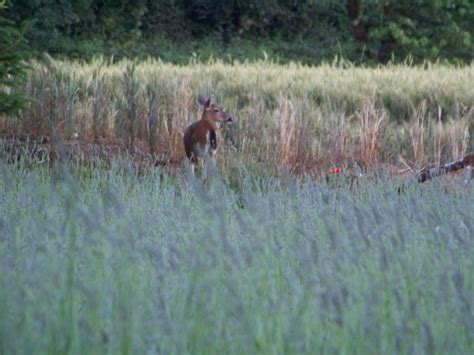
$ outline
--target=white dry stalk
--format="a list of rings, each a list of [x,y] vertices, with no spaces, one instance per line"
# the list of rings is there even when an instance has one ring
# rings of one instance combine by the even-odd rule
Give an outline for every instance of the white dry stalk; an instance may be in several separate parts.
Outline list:
[[[426,100],[423,100],[420,106],[414,111],[413,116],[414,116],[413,123],[410,129],[411,144],[414,158],[414,162],[421,163],[425,162],[424,148],[425,134],[426,129],[425,124],[425,118],[427,113],[427,109]]]
[[[285,98],[280,98],[278,114],[280,125],[280,140],[279,144],[280,148],[280,161],[285,165],[289,163],[292,151],[292,146],[294,143],[294,135],[296,128],[296,113],[294,107],[292,103],[289,99]]]
[[[365,100],[361,111],[356,114],[359,120],[360,124],[359,134],[361,143],[361,154],[366,162],[377,162],[379,150],[381,146],[381,141],[383,134],[383,125],[386,120],[387,115],[385,110],[375,108],[375,98],[372,97]]]

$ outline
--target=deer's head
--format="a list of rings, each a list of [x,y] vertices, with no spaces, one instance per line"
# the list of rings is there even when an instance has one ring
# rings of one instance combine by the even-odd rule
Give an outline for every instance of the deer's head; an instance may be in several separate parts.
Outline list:
[[[227,113],[220,107],[214,103],[211,103],[211,98],[209,97],[207,98],[199,94],[198,99],[199,104],[203,107],[203,113],[202,118],[210,120],[214,122],[218,122],[227,123],[232,122],[232,117]]]

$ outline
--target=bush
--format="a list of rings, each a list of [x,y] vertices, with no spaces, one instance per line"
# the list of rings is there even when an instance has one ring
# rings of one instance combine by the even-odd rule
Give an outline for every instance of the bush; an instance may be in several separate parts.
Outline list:
[[[137,53],[156,56],[176,62],[185,54],[189,57],[189,48],[193,43],[206,44],[206,39],[213,38],[213,57],[226,58],[228,48],[242,40],[253,45],[243,50],[245,56],[252,58],[252,53],[261,47],[261,43],[271,43],[270,47],[283,49],[274,51],[275,57],[283,60],[300,60],[306,63],[317,64],[324,60],[332,60],[336,54],[354,62],[377,63],[393,60],[402,61],[409,57],[418,62],[425,60],[470,61],[473,53],[474,15],[474,4],[468,0],[452,0],[440,1],[422,0],[415,3],[411,1],[348,0],[302,1],[262,0],[252,2],[204,0],[187,1],[159,0],[120,0],[110,1],[88,0],[64,1],[42,0],[31,1],[17,0],[11,3],[10,19],[17,20],[33,19],[36,24],[28,36],[37,50],[55,55],[71,55],[77,58],[77,42],[90,41],[104,54],[124,57],[134,57]],[[173,43],[172,50],[158,53],[151,45],[159,39]],[[95,49],[80,45],[81,56],[88,59],[96,53]]]
[[[30,22],[24,21],[17,27],[13,21],[0,16],[0,114],[17,115],[22,108],[24,108],[28,100],[24,94],[15,90],[18,85],[26,80],[26,71],[28,67],[26,60],[30,57],[31,53],[29,45],[25,35],[28,30],[31,26]],[[0,2],[0,11],[5,9],[6,7],[4,2]]]

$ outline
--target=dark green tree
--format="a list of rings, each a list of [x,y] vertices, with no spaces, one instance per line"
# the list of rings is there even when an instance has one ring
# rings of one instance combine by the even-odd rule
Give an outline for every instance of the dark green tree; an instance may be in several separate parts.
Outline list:
[[[410,56],[416,63],[425,60],[471,61],[474,50],[474,0],[257,0],[253,1],[235,0],[7,0],[9,7],[7,18],[18,23],[26,19],[35,21],[35,26],[28,34],[28,38],[36,50],[56,55],[88,58],[92,55],[111,54],[116,58],[147,54],[162,55],[168,51],[172,53],[168,58],[181,55],[174,50],[183,51],[188,54],[205,40],[211,50],[226,55],[226,49],[237,45],[250,43],[257,48],[265,45],[276,55],[282,58],[317,63],[323,59],[332,60],[336,54],[356,62],[383,63],[393,59],[400,62]],[[242,48],[244,58],[247,50],[252,51],[251,46]]]
[[[471,60],[474,47],[473,37],[474,33],[474,3],[470,0],[347,0],[345,1],[350,22],[353,27],[353,38],[366,48],[369,56],[375,61],[384,63],[391,59],[402,60],[410,56],[416,61],[425,60],[450,59],[455,60]]]
[[[5,1],[0,1],[0,114],[15,115],[19,114],[20,110],[26,106],[28,99],[23,92],[17,92],[17,88],[25,81],[28,67],[27,60],[31,55],[31,51],[25,36],[26,33],[31,26],[31,23],[23,21],[19,26],[15,26],[14,22],[3,17],[2,14],[6,9]]]

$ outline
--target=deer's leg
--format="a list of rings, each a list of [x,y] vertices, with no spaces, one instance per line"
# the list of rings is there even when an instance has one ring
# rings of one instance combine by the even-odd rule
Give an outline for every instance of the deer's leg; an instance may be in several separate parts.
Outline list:
[[[208,177],[207,176],[206,162],[204,157],[201,157],[201,159],[199,159],[199,161],[201,176],[202,180],[204,180]]]
[[[217,165],[217,153],[214,149],[214,152],[212,154],[212,162],[215,168]]]

